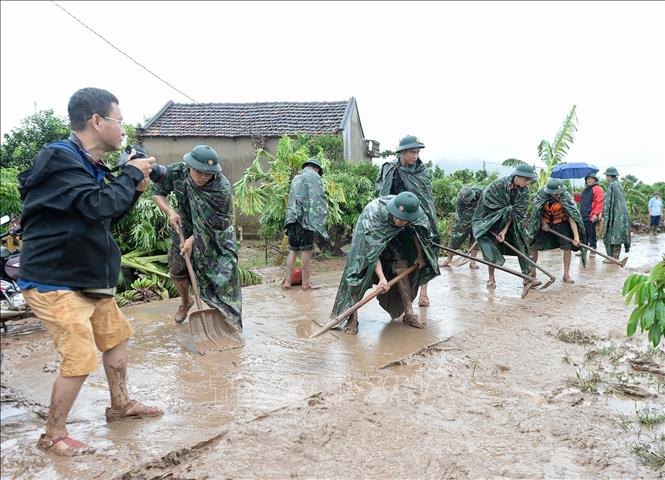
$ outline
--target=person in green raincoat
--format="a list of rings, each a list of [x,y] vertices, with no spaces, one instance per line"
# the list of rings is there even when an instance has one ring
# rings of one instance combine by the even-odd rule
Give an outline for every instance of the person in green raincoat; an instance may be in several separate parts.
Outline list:
[[[327,209],[327,202],[321,178],[324,170],[318,160],[312,158],[304,162],[301,172],[293,178],[290,188],[285,222],[284,227],[288,236],[290,252],[287,259],[286,275],[281,285],[283,289],[289,289],[291,285],[292,272],[298,253],[302,252],[302,289],[307,290],[320,288],[311,284],[311,262],[315,236],[317,235],[325,239],[329,239],[325,224]]]
[[[629,252],[631,244],[631,222],[623,189],[618,179],[619,173],[615,167],[609,167],[604,173],[608,182],[607,190],[604,198],[603,215],[602,219],[603,223],[602,231],[603,235],[603,241],[607,255],[619,259],[622,243],[627,254]],[[610,263],[606,259],[603,263]]]
[[[193,268],[202,300],[212,308],[219,310],[229,324],[235,325],[238,329],[242,329],[242,301],[240,279],[238,269],[238,257],[235,233],[232,222],[232,187],[222,172],[218,154],[211,146],[199,145],[183,157],[189,172],[184,185],[185,189],[184,201],[181,210],[183,232],[186,238],[180,252],[182,256],[191,255]]]
[[[558,248],[563,251],[563,259],[564,269],[563,282],[572,284],[576,282],[570,277],[571,250],[578,251],[580,242],[585,243],[586,237],[582,217],[572,197],[561,180],[550,178],[545,186],[538,191],[533,202],[533,211],[529,224],[529,234],[532,239],[531,246],[531,254],[534,261],[538,261],[538,252]],[[572,239],[572,243],[551,233],[551,230]]]
[[[403,315],[403,323],[418,328],[425,328],[425,323],[413,312],[412,303],[416,296],[419,286],[435,277],[439,272],[437,260],[429,246],[432,236],[429,222],[416,195],[410,192],[403,192],[398,195],[383,196],[373,200],[365,206],[355,226],[352,240],[352,244],[341,279],[330,318],[333,319],[361,300],[366,292],[374,283],[383,291],[378,297],[380,305],[390,314],[392,320]],[[394,288],[389,288],[388,283],[394,277],[414,263],[419,268],[397,283]],[[356,311],[348,317],[345,330],[347,334],[356,334],[358,330],[358,316]]]
[[[520,164],[510,175],[496,180],[486,187],[472,218],[472,231],[485,260],[498,265],[503,265],[505,261],[504,255],[516,255],[509,248],[502,244],[504,239],[521,252],[528,256],[530,252],[529,240],[525,225],[526,215],[529,201],[528,184],[537,177],[533,168],[526,164]],[[492,289],[497,288],[494,273],[495,268],[488,265],[489,277],[487,283],[487,287]],[[525,260],[519,257],[519,263],[523,274],[530,274],[530,264]]]
[[[455,250],[459,250],[468,237],[471,246],[476,242],[473,236],[471,221],[476,208],[482,195],[483,187],[479,186],[465,186],[458,192],[454,222],[452,226],[448,247]],[[446,260],[440,265],[443,267],[448,267],[454,255],[452,252],[448,252]],[[476,257],[478,250],[477,245],[469,252],[471,256]],[[476,261],[470,261],[470,269],[477,269]]]
[[[408,135],[401,139],[396,150],[398,157],[383,164],[375,183],[375,198],[387,195],[397,195],[402,192],[407,191],[414,193],[418,198],[430,224],[430,228],[433,234],[433,242],[440,244],[440,234],[438,228],[436,211],[433,198],[431,177],[427,168],[419,157],[420,150],[426,147],[416,136]],[[430,303],[427,292],[427,283],[423,283],[420,290],[419,306],[428,307]],[[438,248],[431,246],[433,256],[438,257]]]

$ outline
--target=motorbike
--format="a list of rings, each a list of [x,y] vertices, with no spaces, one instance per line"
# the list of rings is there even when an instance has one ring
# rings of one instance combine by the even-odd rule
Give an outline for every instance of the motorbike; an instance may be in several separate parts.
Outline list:
[[[0,236],[0,321],[4,330],[8,331],[5,322],[10,319],[24,316],[28,309],[26,302],[17,283],[19,274],[20,260],[21,231],[19,227],[10,227],[7,231]],[[10,223],[10,216],[4,216],[0,218],[0,226]]]

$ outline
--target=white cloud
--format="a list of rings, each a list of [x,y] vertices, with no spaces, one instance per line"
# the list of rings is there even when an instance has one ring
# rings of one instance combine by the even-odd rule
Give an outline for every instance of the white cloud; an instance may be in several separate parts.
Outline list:
[[[648,182],[665,179],[665,4],[652,2],[467,2],[214,3],[203,2],[60,2],[63,6],[130,55],[200,102],[340,100],[356,96],[366,136],[379,140],[383,148],[393,148],[405,133],[417,134],[426,144],[424,159],[460,162],[477,158],[497,163],[510,156],[536,162],[536,147],[542,138],[552,139],[573,103],[578,105],[579,130],[568,160],[592,162],[602,168],[613,165]],[[167,100],[188,101],[103,42],[50,2],[2,2],[1,132],[7,133],[35,108],[53,108],[64,116],[69,95],[84,85],[106,88],[118,96],[126,120],[136,123],[154,114]]]

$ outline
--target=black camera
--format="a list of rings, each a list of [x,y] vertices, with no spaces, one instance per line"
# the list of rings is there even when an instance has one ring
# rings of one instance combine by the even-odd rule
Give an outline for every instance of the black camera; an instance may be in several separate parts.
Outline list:
[[[116,169],[122,169],[130,160],[144,158],[149,158],[150,156],[140,145],[127,145],[122,152],[119,159]],[[164,179],[167,174],[167,169],[165,166],[158,164],[153,164],[149,176],[150,180],[155,183],[159,183]],[[132,150],[135,150],[135,155],[130,158]]]

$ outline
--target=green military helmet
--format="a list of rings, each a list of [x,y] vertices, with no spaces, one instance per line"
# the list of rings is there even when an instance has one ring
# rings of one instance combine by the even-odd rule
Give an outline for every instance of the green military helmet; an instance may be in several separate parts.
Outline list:
[[[596,173],[589,173],[584,177],[585,179],[590,177],[595,179],[598,183],[599,179]]]
[[[416,136],[411,135],[407,135],[400,140],[398,148],[397,147],[396,152],[399,152],[411,149],[421,149],[426,147]]]
[[[187,165],[200,172],[214,174],[218,174],[222,172],[219,156],[213,148],[207,145],[198,145],[193,148],[192,151],[184,155],[183,158]]]
[[[519,164],[511,174],[513,176],[520,176],[536,180],[537,176],[533,167],[527,164]]]
[[[310,158],[304,162],[302,166],[302,168],[304,168],[309,165],[311,165],[319,168],[320,170],[319,175],[322,176],[323,174],[323,168],[319,161],[315,158]]]
[[[411,222],[419,218],[424,213],[420,206],[420,202],[417,196],[411,192],[405,191],[391,199],[388,205],[389,212],[394,216],[399,219]]]
[[[566,191],[564,183],[559,179],[553,178],[549,178],[545,187],[544,186],[544,191],[548,194],[560,194]]]
[[[618,170],[614,167],[609,167],[604,173],[604,175],[615,176],[615,177],[619,176],[619,174]]]
[[[471,202],[474,198],[475,194],[474,190],[468,187],[464,187],[459,191],[459,196],[462,201],[467,203]]]

